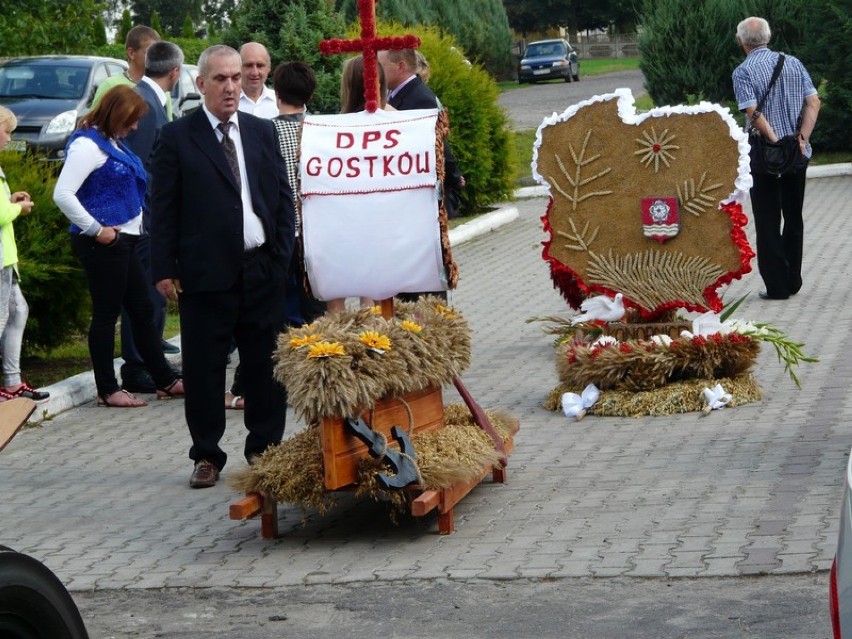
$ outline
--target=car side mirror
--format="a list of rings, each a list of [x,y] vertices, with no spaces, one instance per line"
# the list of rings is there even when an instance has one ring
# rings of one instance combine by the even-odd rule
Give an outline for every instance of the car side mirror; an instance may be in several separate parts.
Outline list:
[[[182,107],[186,102],[191,101],[201,101],[201,95],[196,92],[190,92],[181,98],[179,102],[179,107]]]

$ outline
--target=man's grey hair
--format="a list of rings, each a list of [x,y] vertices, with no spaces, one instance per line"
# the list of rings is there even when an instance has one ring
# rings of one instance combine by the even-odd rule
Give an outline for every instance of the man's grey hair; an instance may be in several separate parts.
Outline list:
[[[152,44],[146,52],[145,63],[145,75],[154,78],[164,77],[170,73],[173,69],[178,68],[184,63],[184,55],[180,47],[173,43],[166,41],[160,41]]]
[[[771,38],[771,30],[768,22],[763,18],[751,16],[738,23],[736,35],[739,43],[744,46],[755,47],[767,45]]]
[[[231,56],[240,57],[238,52],[234,49],[226,45],[214,45],[204,50],[199,57],[197,64],[199,76],[207,78],[210,70],[210,59],[214,57],[225,56]]]

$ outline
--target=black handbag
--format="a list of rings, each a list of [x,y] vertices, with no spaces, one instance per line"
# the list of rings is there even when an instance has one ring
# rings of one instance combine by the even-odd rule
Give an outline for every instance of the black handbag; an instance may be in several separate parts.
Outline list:
[[[802,154],[797,134],[784,137],[775,142],[771,142],[764,137],[753,125],[749,133],[751,174],[782,176],[799,171],[807,165],[807,159]],[[766,99],[778,79],[785,62],[785,54],[780,54],[767,90],[752,116],[752,123],[760,117]]]

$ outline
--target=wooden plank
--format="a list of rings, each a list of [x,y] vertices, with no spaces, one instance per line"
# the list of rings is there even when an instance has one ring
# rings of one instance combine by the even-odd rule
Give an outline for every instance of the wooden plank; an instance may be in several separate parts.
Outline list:
[[[272,539],[277,538],[279,534],[277,502],[274,499],[268,498],[263,499],[261,519],[261,537],[264,539]]]
[[[323,418],[320,425],[324,470],[324,485],[327,490],[335,490],[352,484],[356,481],[358,460],[368,454],[366,446],[346,429],[341,418]],[[402,398],[410,407],[414,423],[412,434],[444,427],[444,412],[441,388],[436,387],[413,393],[407,394]],[[378,401],[374,410],[361,414],[374,430],[382,433],[390,440],[390,431],[393,426],[398,425],[408,432],[410,420],[408,410],[400,400],[393,398]]]
[[[229,518],[232,520],[242,520],[256,515],[261,512],[264,502],[263,497],[258,493],[249,493],[243,498],[236,502],[231,504],[229,508]]]
[[[26,398],[16,398],[0,403],[0,451],[2,451],[8,443],[23,426],[35,410],[37,406],[33,400]]]
[[[444,535],[452,534],[455,530],[454,523],[454,513],[452,509],[445,512],[440,513],[439,518],[439,534]]]
[[[433,490],[427,490],[412,501],[411,508],[411,514],[416,517],[423,516],[427,514],[439,506],[441,499],[439,491]]]

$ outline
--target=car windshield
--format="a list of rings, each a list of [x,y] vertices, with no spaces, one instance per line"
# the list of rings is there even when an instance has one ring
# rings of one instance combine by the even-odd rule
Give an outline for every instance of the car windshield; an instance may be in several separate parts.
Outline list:
[[[83,97],[88,77],[88,69],[79,66],[32,64],[13,64],[0,67],[0,97],[9,97],[53,99],[79,99]]]
[[[532,44],[527,49],[524,56],[525,58],[536,57],[551,57],[564,56],[566,52],[565,46],[560,43],[541,43],[539,44]]]

